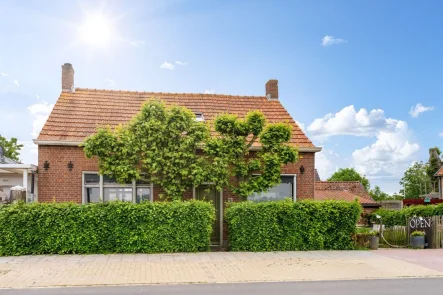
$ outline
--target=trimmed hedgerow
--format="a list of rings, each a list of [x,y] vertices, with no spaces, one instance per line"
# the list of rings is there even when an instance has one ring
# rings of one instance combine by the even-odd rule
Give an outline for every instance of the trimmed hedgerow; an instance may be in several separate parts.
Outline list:
[[[8,205],[0,207],[0,255],[51,254],[78,253],[143,253],[166,252],[186,252],[205,251],[209,249],[212,230],[212,224],[215,218],[215,209],[210,203],[199,201],[189,201],[185,202],[175,201],[173,202],[146,202],[139,204],[121,202],[81,205],[69,203],[43,203]]]
[[[356,225],[362,210],[359,202],[327,201],[305,201],[299,202],[281,201],[279,202],[268,202],[256,203],[252,202],[232,203],[226,210],[226,218],[228,225],[229,244],[232,251],[275,251],[331,249],[336,250],[353,249],[355,245],[352,238],[356,231]]]
[[[439,216],[443,215],[443,204],[439,204],[437,205],[421,205],[406,207],[400,210],[394,210],[380,209],[374,212],[371,217],[372,220],[377,223],[379,222],[375,216],[377,215],[381,216],[383,224],[387,226],[395,226],[397,225],[402,226],[406,226],[406,219],[416,216],[426,217],[431,216]]]

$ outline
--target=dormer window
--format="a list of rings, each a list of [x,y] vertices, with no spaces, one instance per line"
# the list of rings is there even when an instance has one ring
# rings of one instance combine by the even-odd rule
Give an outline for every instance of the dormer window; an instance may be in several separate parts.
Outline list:
[[[203,114],[201,112],[197,112],[195,113],[196,119],[196,121],[201,122],[205,121]]]

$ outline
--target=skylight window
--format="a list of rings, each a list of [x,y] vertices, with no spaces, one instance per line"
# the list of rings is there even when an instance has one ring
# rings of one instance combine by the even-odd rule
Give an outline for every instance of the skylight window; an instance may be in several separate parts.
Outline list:
[[[196,121],[201,122],[205,121],[204,118],[203,114],[201,112],[197,112],[196,114],[195,112],[196,120]]]

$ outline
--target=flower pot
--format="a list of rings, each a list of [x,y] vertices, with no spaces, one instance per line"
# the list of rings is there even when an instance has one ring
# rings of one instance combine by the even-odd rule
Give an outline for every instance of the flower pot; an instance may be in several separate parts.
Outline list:
[[[425,243],[425,237],[423,236],[411,236],[410,239],[410,243],[412,248],[417,249],[424,249]]]
[[[370,249],[373,250],[377,250],[379,246],[379,237],[377,236],[372,236],[369,238],[370,244]]]

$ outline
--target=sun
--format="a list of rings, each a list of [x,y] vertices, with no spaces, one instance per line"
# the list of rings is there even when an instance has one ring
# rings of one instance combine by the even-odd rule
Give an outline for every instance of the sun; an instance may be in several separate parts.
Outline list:
[[[102,15],[91,15],[86,18],[79,28],[80,39],[84,42],[94,46],[102,46],[107,44],[110,42],[112,35],[112,30],[110,22]]]

